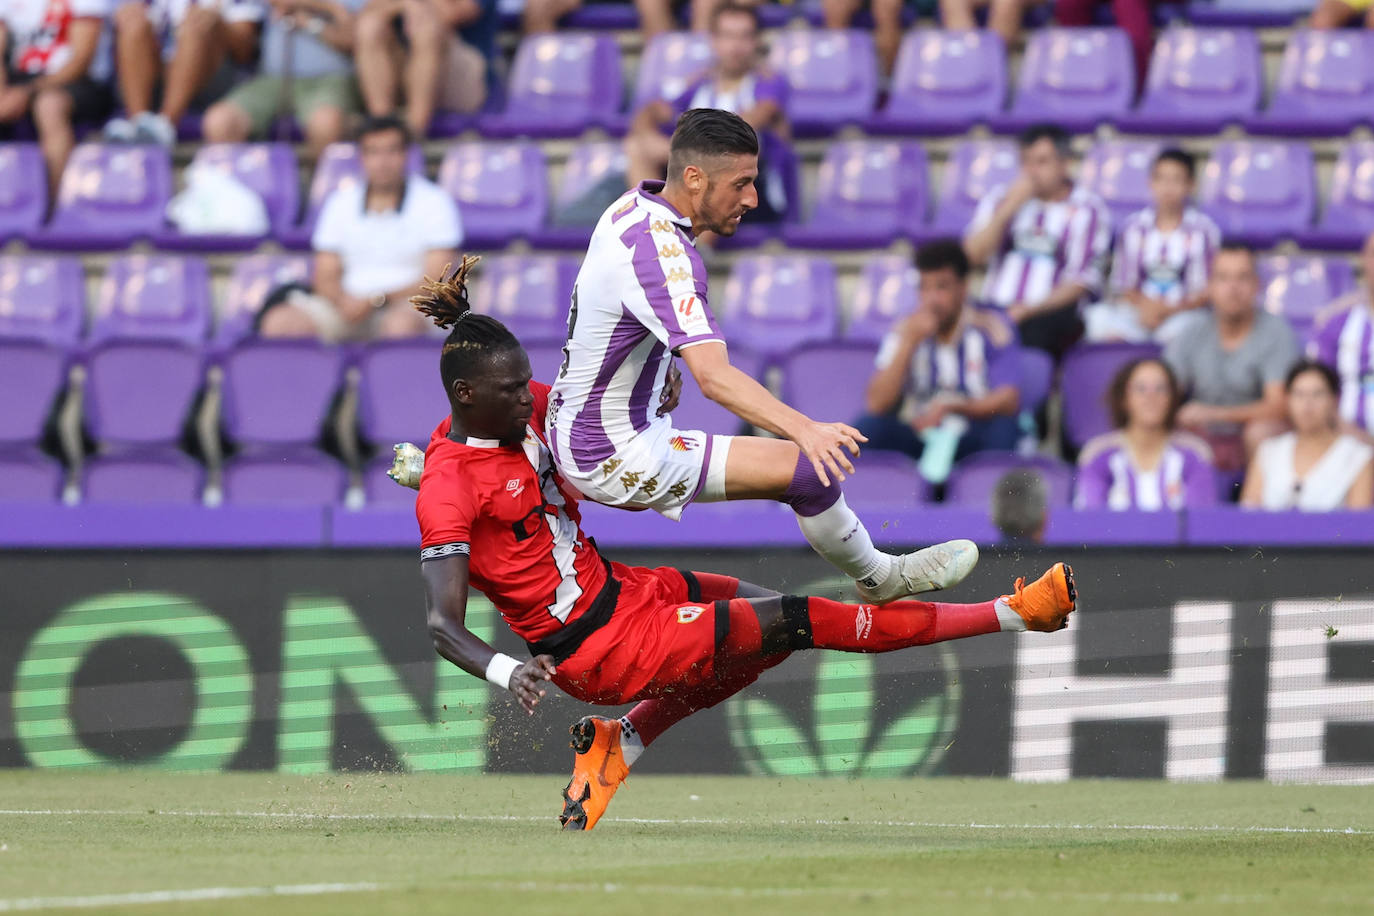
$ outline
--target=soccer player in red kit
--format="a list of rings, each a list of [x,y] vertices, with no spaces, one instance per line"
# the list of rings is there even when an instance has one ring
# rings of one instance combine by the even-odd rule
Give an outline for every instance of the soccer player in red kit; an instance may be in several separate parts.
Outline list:
[[[621,719],[587,717],[572,726],[575,763],[560,819],[566,829],[592,829],[643,749],[677,721],[734,695],[794,651],[821,648],[858,652],[882,652],[1004,630],[1059,630],[1076,605],[1071,569],[1059,562],[1029,587],[1018,578],[1013,594],[974,605],[898,601],[879,606],[781,594],[726,576],[672,569],[629,567],[606,560],[582,531],[575,492],[560,476],[543,437],[549,386],[532,381],[527,355],[501,322],[469,311],[464,279],[475,258],[466,259],[413,301],[442,328],[452,328],[443,347],[439,371],[452,409],[431,437],[418,490],[417,515],[422,535],[421,568],[426,588],[429,628],[438,654],[464,670],[512,692],[532,715],[549,681],[577,700],[601,705],[637,704]],[[524,662],[497,652],[463,625],[469,586],[487,595],[512,631],[526,641],[531,657]]]

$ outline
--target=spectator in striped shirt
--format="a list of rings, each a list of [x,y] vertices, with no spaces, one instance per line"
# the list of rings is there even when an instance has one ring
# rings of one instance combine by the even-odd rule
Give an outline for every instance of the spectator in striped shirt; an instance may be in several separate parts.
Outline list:
[[[974,264],[988,266],[981,299],[1002,309],[1019,326],[1021,343],[1059,356],[1082,335],[1083,326],[1077,311],[1082,300],[1100,290],[1111,241],[1111,218],[1103,201],[1087,188],[1074,185],[1069,172],[1070,138],[1061,128],[1049,124],[1030,127],[1020,137],[1021,173],[1013,182],[993,190],[981,201],[963,241],[965,249]]]
[[[1129,217],[1118,238],[1109,287],[1110,300],[1090,307],[1085,311],[1086,337],[1092,341],[1154,341],[1166,344],[1186,323],[1186,314],[1206,304],[1211,258],[1220,242],[1220,231],[1212,219],[1190,204],[1195,178],[1194,157],[1179,149],[1165,149],[1156,159],[1151,170],[1150,191],[1155,203]]]
[[[1018,440],[1019,360],[1014,334],[1000,315],[971,307],[967,301],[968,258],[959,243],[952,239],[929,243],[917,252],[920,307],[902,319],[883,341],[866,394],[866,414],[856,424],[872,448],[902,451],[918,459],[924,450],[923,433],[951,421],[961,431],[955,459],[980,450],[1013,450]]]
[[[1121,510],[1170,511],[1213,504],[1217,493],[1209,446],[1201,438],[1175,429],[1177,415],[1183,399],[1182,390],[1170,367],[1159,359],[1149,358],[1129,362],[1115,375],[1107,396],[1115,430],[1091,439],[1080,454],[1075,501],[1076,508]]]
[[[1331,304],[1318,315],[1316,336],[1309,347],[1309,356],[1336,370],[1340,380],[1339,414],[1343,422],[1357,428],[1368,438],[1374,431],[1374,233],[1365,240],[1360,257],[1363,280],[1361,287]]]

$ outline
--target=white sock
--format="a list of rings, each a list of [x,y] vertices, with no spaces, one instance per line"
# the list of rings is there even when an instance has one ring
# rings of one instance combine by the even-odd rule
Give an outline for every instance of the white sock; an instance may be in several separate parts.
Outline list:
[[[834,504],[817,515],[809,516],[797,515],[798,524],[806,540],[821,557],[852,578],[858,580],[872,580],[875,585],[886,579],[893,569],[892,557],[876,549],[867,530],[841,496]]]
[[[995,609],[999,622],[1002,631],[1027,631],[1026,621],[1009,606],[1003,598],[998,598],[995,603]]]
[[[619,719],[621,727],[620,743],[622,756],[627,766],[632,766],[646,749],[637,731],[626,715]]]

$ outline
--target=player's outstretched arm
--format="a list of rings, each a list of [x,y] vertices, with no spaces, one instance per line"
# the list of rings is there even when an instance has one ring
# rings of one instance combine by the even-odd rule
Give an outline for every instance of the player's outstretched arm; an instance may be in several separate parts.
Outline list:
[[[556,672],[552,657],[544,654],[522,662],[498,652],[465,627],[469,559],[465,555],[455,554],[447,557],[422,561],[421,568],[426,590],[428,627],[437,652],[448,661],[476,677],[483,678],[504,689],[510,690],[530,714],[546,692],[543,686]]]

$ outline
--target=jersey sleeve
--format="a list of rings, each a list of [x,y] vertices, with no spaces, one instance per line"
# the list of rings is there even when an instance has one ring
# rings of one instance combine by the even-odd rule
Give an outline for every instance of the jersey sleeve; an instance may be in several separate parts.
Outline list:
[[[545,426],[548,407],[549,395],[552,386],[536,380],[531,380],[529,387],[534,402],[531,423],[537,430],[542,430]]]
[[[422,478],[420,493],[416,503],[416,512],[421,534],[421,561],[439,559],[457,554],[470,555],[471,531],[479,510],[476,492],[456,474],[441,474]]]
[[[1104,204],[1097,200],[1092,200],[1076,210],[1071,219],[1063,275],[1064,280],[1078,283],[1094,293],[1102,287],[1104,267],[1110,254],[1111,240],[1110,215]]]
[[[1111,473],[1108,462],[1108,451],[1104,450],[1093,452],[1089,446],[1084,449],[1085,461],[1081,459],[1076,477],[1074,507],[1078,509],[1100,509],[1106,507],[1107,497],[1111,484]]]
[[[1019,346],[1012,344],[999,347],[989,342],[987,346],[987,388],[990,393],[1004,386],[1020,388],[1021,352]]]
[[[647,219],[630,227],[621,238],[631,249],[632,268],[644,300],[626,303],[641,323],[674,352],[701,343],[724,340],[707,299],[707,273],[700,254],[692,244],[684,239],[674,223],[650,214]]]
[[[311,248],[317,252],[341,253],[344,246],[344,221],[348,216],[348,204],[345,192],[340,189],[331,193],[324,203],[311,240]]]
[[[976,232],[989,224],[1007,189],[1005,185],[999,185],[988,192],[980,201],[965,231],[965,236]]]

